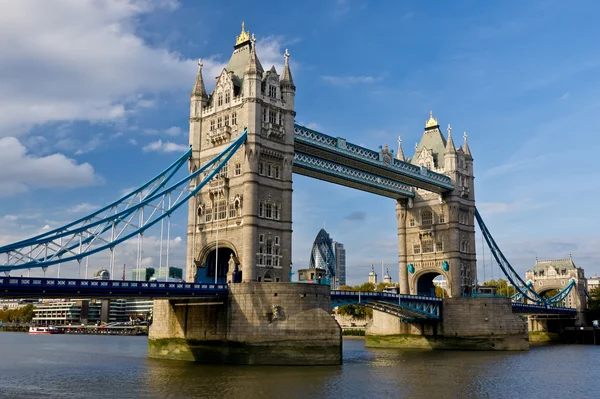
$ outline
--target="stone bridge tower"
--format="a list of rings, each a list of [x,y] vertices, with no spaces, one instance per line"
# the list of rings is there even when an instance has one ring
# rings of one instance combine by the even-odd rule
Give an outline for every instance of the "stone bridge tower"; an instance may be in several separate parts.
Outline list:
[[[245,30],[242,23],[242,30],[236,40],[233,53],[227,65],[216,79],[215,89],[209,95],[205,88],[200,60],[197,77],[191,96],[189,137],[192,151],[189,170],[196,170],[218,154],[247,128],[247,138],[245,143],[230,160],[225,168],[190,201],[188,215],[186,276],[188,281],[215,282],[215,272],[219,282],[288,282],[290,274],[292,231],[292,167],[294,155],[294,105],[295,89],[289,65],[289,52],[285,52],[285,65],[280,77],[274,66],[265,72],[256,52],[254,35]]]
[[[398,223],[400,285],[400,293],[434,295],[433,279],[441,274],[447,281],[446,292],[452,298],[471,293],[476,282],[476,262],[474,217],[475,205],[473,161],[465,132],[463,146],[457,149],[454,144],[449,124],[447,140],[440,130],[438,122],[430,112],[430,117],[426,122],[425,131],[412,159],[401,159],[450,176],[455,186],[454,191],[440,195],[419,189],[415,189],[415,199],[399,200],[396,206]],[[398,158],[404,158],[403,153],[399,147]]]
[[[538,294],[543,295],[546,293],[552,294],[565,288],[574,280],[575,285],[567,297],[564,302],[565,306],[577,309],[577,319],[578,325],[582,325],[585,321],[584,313],[586,305],[586,296],[587,282],[583,268],[576,267],[571,257],[567,259],[547,260],[536,260],[533,270],[526,270],[526,283],[532,283],[534,289]]]

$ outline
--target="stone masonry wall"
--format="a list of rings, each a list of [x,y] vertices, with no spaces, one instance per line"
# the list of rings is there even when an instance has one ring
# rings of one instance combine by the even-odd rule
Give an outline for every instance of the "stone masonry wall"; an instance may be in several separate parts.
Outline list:
[[[230,285],[230,292],[226,304],[205,305],[201,299],[185,300],[156,301],[153,320],[149,335],[149,357],[217,363],[303,365],[328,365],[341,363],[341,329],[330,313],[329,287],[324,285],[277,283],[244,283]]]
[[[387,329],[383,329],[380,325],[388,318],[374,313],[373,328],[367,328],[366,346],[376,347],[447,349],[486,350],[527,350],[529,346],[527,328],[527,323],[517,315],[512,313],[512,307],[509,298],[444,298],[442,310],[443,314],[443,321],[437,326],[430,325],[420,326],[416,324],[400,323],[409,326],[404,330],[398,326],[398,322],[389,323]]]

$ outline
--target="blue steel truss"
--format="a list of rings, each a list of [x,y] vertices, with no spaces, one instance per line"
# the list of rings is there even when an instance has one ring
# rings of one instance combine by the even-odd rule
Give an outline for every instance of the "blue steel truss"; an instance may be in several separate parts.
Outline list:
[[[340,178],[346,181],[350,181],[377,189],[395,194],[399,196],[414,198],[414,193],[412,187],[403,183],[345,166],[337,163],[312,156],[304,153],[296,152],[294,159],[294,166],[317,172],[323,173]]]
[[[206,164],[175,183],[169,182],[175,174],[184,165],[191,153],[191,149],[159,175],[131,193],[108,206],[81,219],[46,233],[0,248],[0,256],[5,255],[5,259],[0,267],[0,271],[5,271],[34,268],[45,268],[52,265],[73,261],[78,261],[95,253],[108,249],[112,252],[118,244],[138,235],[143,235],[144,231],[166,218],[170,218],[172,213],[200,191],[221,169],[245,141],[248,130],[244,129],[243,133],[222,152]]]
[[[550,298],[543,297],[536,292],[532,284],[526,283],[514,269],[503,254],[490,233],[477,209],[475,209],[475,216],[479,226],[490,250],[502,271],[518,293],[519,300],[524,298],[538,305],[546,306],[559,305],[567,296],[575,285],[574,280],[557,294]]]
[[[514,313],[519,313],[541,315],[558,315],[570,317],[575,317],[577,314],[577,310],[573,308],[559,307],[547,305],[541,305],[520,303],[512,303],[512,309]]]
[[[66,297],[71,298],[101,298],[105,297],[128,298],[173,298],[212,297],[227,297],[229,288],[224,284],[189,283],[183,282],[160,282],[105,280],[68,279],[9,277],[0,277],[0,297],[25,297],[48,298]]]
[[[402,314],[409,319],[418,319],[441,320],[441,311],[442,299],[433,297],[389,293],[383,292],[367,292],[353,291],[331,290],[331,300],[332,306],[355,305],[374,307],[378,305],[384,305],[383,308],[392,304],[397,309],[398,313]]]
[[[300,125],[294,124],[294,141],[325,150],[344,157],[389,170],[406,177],[422,182],[427,183],[445,190],[453,190],[454,186],[449,176],[434,172],[426,168],[396,159],[391,159],[389,163],[384,162],[382,153],[365,148],[348,142],[342,138],[335,138]]]

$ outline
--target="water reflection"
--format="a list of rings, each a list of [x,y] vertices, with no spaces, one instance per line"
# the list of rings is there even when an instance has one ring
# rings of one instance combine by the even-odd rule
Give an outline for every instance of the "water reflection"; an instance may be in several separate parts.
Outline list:
[[[560,346],[539,348],[526,352],[473,352],[409,351],[366,349],[362,340],[345,340],[344,345],[344,364],[340,366],[292,367],[205,365],[182,362],[147,359],[147,339],[138,337],[75,336],[33,336],[15,333],[0,333],[0,398],[130,398],[282,398],[286,399],[303,398],[508,398],[516,395],[527,397],[595,397],[600,375],[597,360],[600,355],[600,346]]]

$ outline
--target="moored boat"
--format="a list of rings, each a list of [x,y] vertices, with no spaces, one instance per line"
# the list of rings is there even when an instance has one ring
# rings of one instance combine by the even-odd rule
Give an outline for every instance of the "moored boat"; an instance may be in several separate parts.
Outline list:
[[[62,332],[58,329],[52,326],[44,327],[35,327],[33,326],[29,328],[29,334],[58,334]]]

